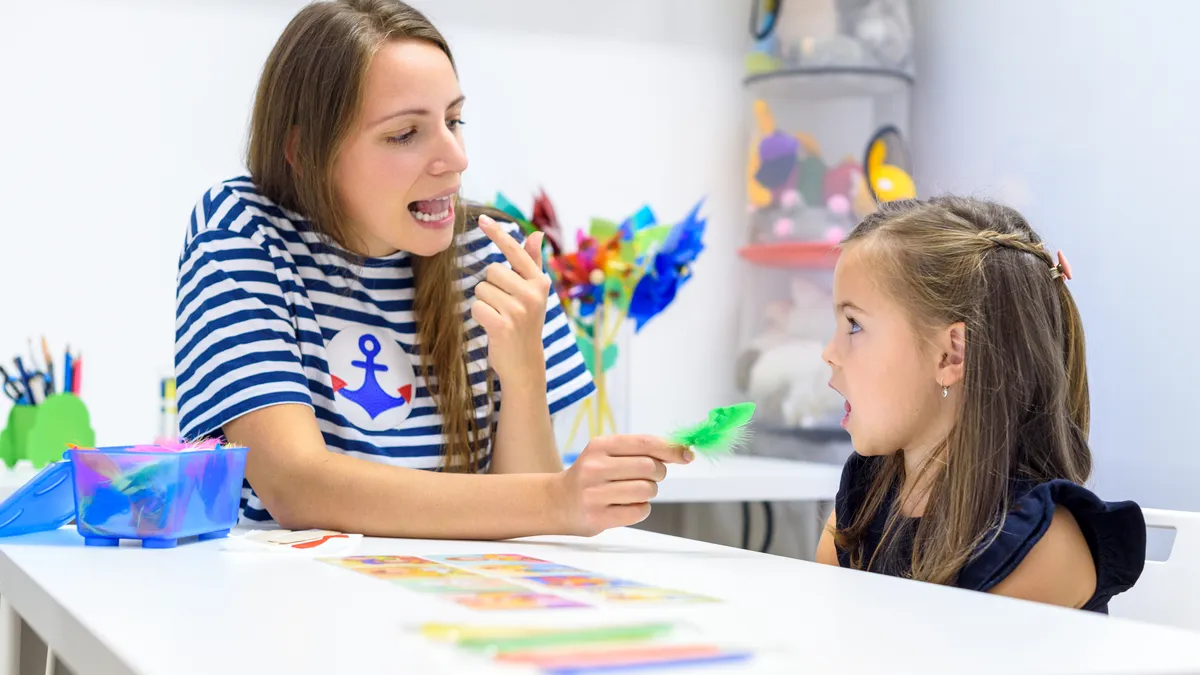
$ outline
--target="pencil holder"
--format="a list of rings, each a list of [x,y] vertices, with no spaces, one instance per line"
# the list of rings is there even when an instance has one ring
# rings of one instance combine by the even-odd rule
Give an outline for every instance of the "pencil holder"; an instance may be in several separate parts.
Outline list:
[[[95,445],[94,433],[90,426],[90,416],[84,403],[76,395],[63,393],[50,396],[36,406],[17,405],[12,408],[6,426],[0,434],[0,458],[10,469],[21,459],[29,460],[39,469],[61,458],[68,445],[90,447]]]

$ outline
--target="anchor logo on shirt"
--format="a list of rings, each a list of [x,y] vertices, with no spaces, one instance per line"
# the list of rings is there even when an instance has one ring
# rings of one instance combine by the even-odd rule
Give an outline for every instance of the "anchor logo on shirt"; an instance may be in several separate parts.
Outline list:
[[[348,389],[346,380],[331,374],[332,386],[335,396],[339,394],[362,409],[373,422],[381,415],[409,404],[413,397],[413,385],[409,382],[397,388],[398,397],[388,393],[379,382],[379,375],[391,372],[391,367],[377,361],[383,349],[379,339],[370,333],[359,335],[357,342],[358,351],[362,354],[363,360],[350,360],[350,366],[364,371],[362,384],[357,389]],[[391,379],[411,380],[411,365],[407,376],[402,372],[392,373]]]

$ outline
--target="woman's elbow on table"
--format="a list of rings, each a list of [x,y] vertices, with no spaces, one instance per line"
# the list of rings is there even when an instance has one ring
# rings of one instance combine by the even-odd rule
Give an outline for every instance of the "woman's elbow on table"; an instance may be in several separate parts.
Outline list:
[[[305,484],[316,474],[312,468],[330,459],[312,410],[305,405],[287,404],[252,411],[226,424],[222,429],[229,441],[250,448],[247,458],[246,478],[254,487],[255,493],[278,524],[287,529],[306,529],[322,526],[311,518],[313,489]]]

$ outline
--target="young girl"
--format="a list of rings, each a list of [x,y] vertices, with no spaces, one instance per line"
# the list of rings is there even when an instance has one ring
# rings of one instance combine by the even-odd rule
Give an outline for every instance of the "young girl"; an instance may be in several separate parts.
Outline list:
[[[196,204],[178,267],[176,365],[182,434],[190,439],[219,433],[249,448],[242,518],[294,528],[323,528],[384,536],[494,538],[553,533],[590,534],[643,520],[668,463],[690,461],[692,453],[655,438],[615,437],[594,440],[569,470],[562,471],[549,417],[594,389],[542,262],[540,233],[521,243],[519,231],[463,206],[457,195],[467,162],[461,137],[464,103],[448,44],[422,14],[395,0],[344,0],[309,4],[288,25],[265,64],[252,116],[248,154],[249,176],[219,183]]]
[[[1109,598],[1133,586],[1143,568],[1146,532],[1140,508],[1132,502],[1106,503],[1081,486],[1089,477],[1092,461],[1088,445],[1089,405],[1082,324],[1068,287],[1072,270],[1061,252],[1053,258],[1019,212],[990,202],[951,197],[884,203],[848,235],[834,274],[834,300],[839,329],[823,354],[833,373],[830,385],[846,398],[844,421],[856,451],[846,464],[833,515],[817,549],[820,562],[1106,613]]]

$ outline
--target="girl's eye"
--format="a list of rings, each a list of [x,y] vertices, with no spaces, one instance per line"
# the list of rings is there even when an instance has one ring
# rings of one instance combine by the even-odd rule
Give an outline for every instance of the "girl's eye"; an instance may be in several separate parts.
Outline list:
[[[454,131],[461,127],[461,126],[465,125],[465,121],[461,119],[452,119],[447,121],[447,127]]]
[[[854,334],[861,331],[861,327],[859,323],[851,318],[847,317],[847,320],[850,326],[849,334]]]

